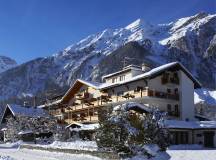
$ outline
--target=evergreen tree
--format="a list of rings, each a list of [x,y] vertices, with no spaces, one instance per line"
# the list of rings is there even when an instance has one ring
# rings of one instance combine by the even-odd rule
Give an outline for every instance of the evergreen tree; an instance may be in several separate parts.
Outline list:
[[[141,149],[143,145],[148,144],[156,144],[161,147],[164,151],[169,144],[169,133],[167,129],[163,125],[164,114],[162,114],[158,111],[154,111],[146,114],[140,114],[131,110],[126,107],[120,106],[121,109],[113,111],[112,113],[107,114],[107,116],[104,120],[99,122],[100,127],[97,131],[96,137],[96,141],[100,149],[112,150],[118,152],[122,152],[132,154],[136,152]]]

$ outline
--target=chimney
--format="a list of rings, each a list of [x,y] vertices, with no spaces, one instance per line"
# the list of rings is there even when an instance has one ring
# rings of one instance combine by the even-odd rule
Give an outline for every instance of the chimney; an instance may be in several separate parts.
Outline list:
[[[150,66],[145,63],[143,63],[142,66],[142,70],[143,72],[147,72],[151,70]]]

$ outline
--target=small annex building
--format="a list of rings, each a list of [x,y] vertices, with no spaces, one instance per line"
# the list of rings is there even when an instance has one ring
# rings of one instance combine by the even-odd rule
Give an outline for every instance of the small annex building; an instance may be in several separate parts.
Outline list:
[[[12,117],[15,119],[19,116],[30,117],[40,117],[49,116],[48,112],[42,109],[28,106],[24,106],[15,104],[7,104],[4,111],[0,121],[0,124],[1,140],[6,141],[7,141],[7,118]],[[23,132],[19,132],[19,135],[22,140],[31,141],[33,140],[32,132],[30,131],[21,131]]]

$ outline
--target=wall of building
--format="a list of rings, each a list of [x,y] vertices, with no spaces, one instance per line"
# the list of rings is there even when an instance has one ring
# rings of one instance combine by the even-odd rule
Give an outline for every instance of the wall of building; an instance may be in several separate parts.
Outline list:
[[[119,74],[116,75],[105,79],[105,83],[112,84],[113,82],[113,78],[117,78],[117,82],[121,81],[120,80],[120,76],[125,75],[125,80],[132,78],[132,76],[133,76],[131,71],[127,71],[129,72],[126,72]]]
[[[182,71],[180,71],[180,84],[181,90],[180,98],[181,106],[181,116],[182,120],[195,120],[194,114],[195,110],[194,103],[194,84],[192,80],[188,78],[188,76]]]
[[[165,92],[166,94],[167,90],[167,89],[171,89],[171,94],[173,94],[175,89],[178,88],[178,89],[180,93],[180,86],[176,84],[172,83],[162,84],[161,81],[162,75],[160,76],[158,76],[153,79],[149,80],[148,85],[149,89],[158,91]],[[179,75],[179,72],[178,73]]]

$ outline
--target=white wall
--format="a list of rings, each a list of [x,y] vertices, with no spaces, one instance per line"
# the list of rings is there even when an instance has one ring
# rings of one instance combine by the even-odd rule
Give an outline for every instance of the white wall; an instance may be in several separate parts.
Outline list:
[[[171,93],[174,94],[175,87],[176,89],[177,87],[180,92],[180,88],[179,85],[174,84],[172,83],[162,84],[161,81],[161,77],[163,76],[158,76],[153,79],[149,80],[148,85],[148,86],[150,90],[154,90],[164,92],[166,93],[167,91],[167,89],[171,89]]]
[[[124,72],[126,73],[119,74],[115,76],[110,77],[105,79],[105,83],[111,84],[112,83],[112,79],[115,78],[117,78],[117,82],[121,81],[120,80],[120,76],[125,75],[125,80],[129,80],[128,79],[132,78],[132,72],[128,71],[130,72]]]
[[[193,81],[189,78],[187,76],[183,71],[180,71],[180,82],[181,92],[180,96],[181,114],[181,119],[184,120],[188,119],[189,120],[195,120],[195,116],[194,97],[194,85]]]

